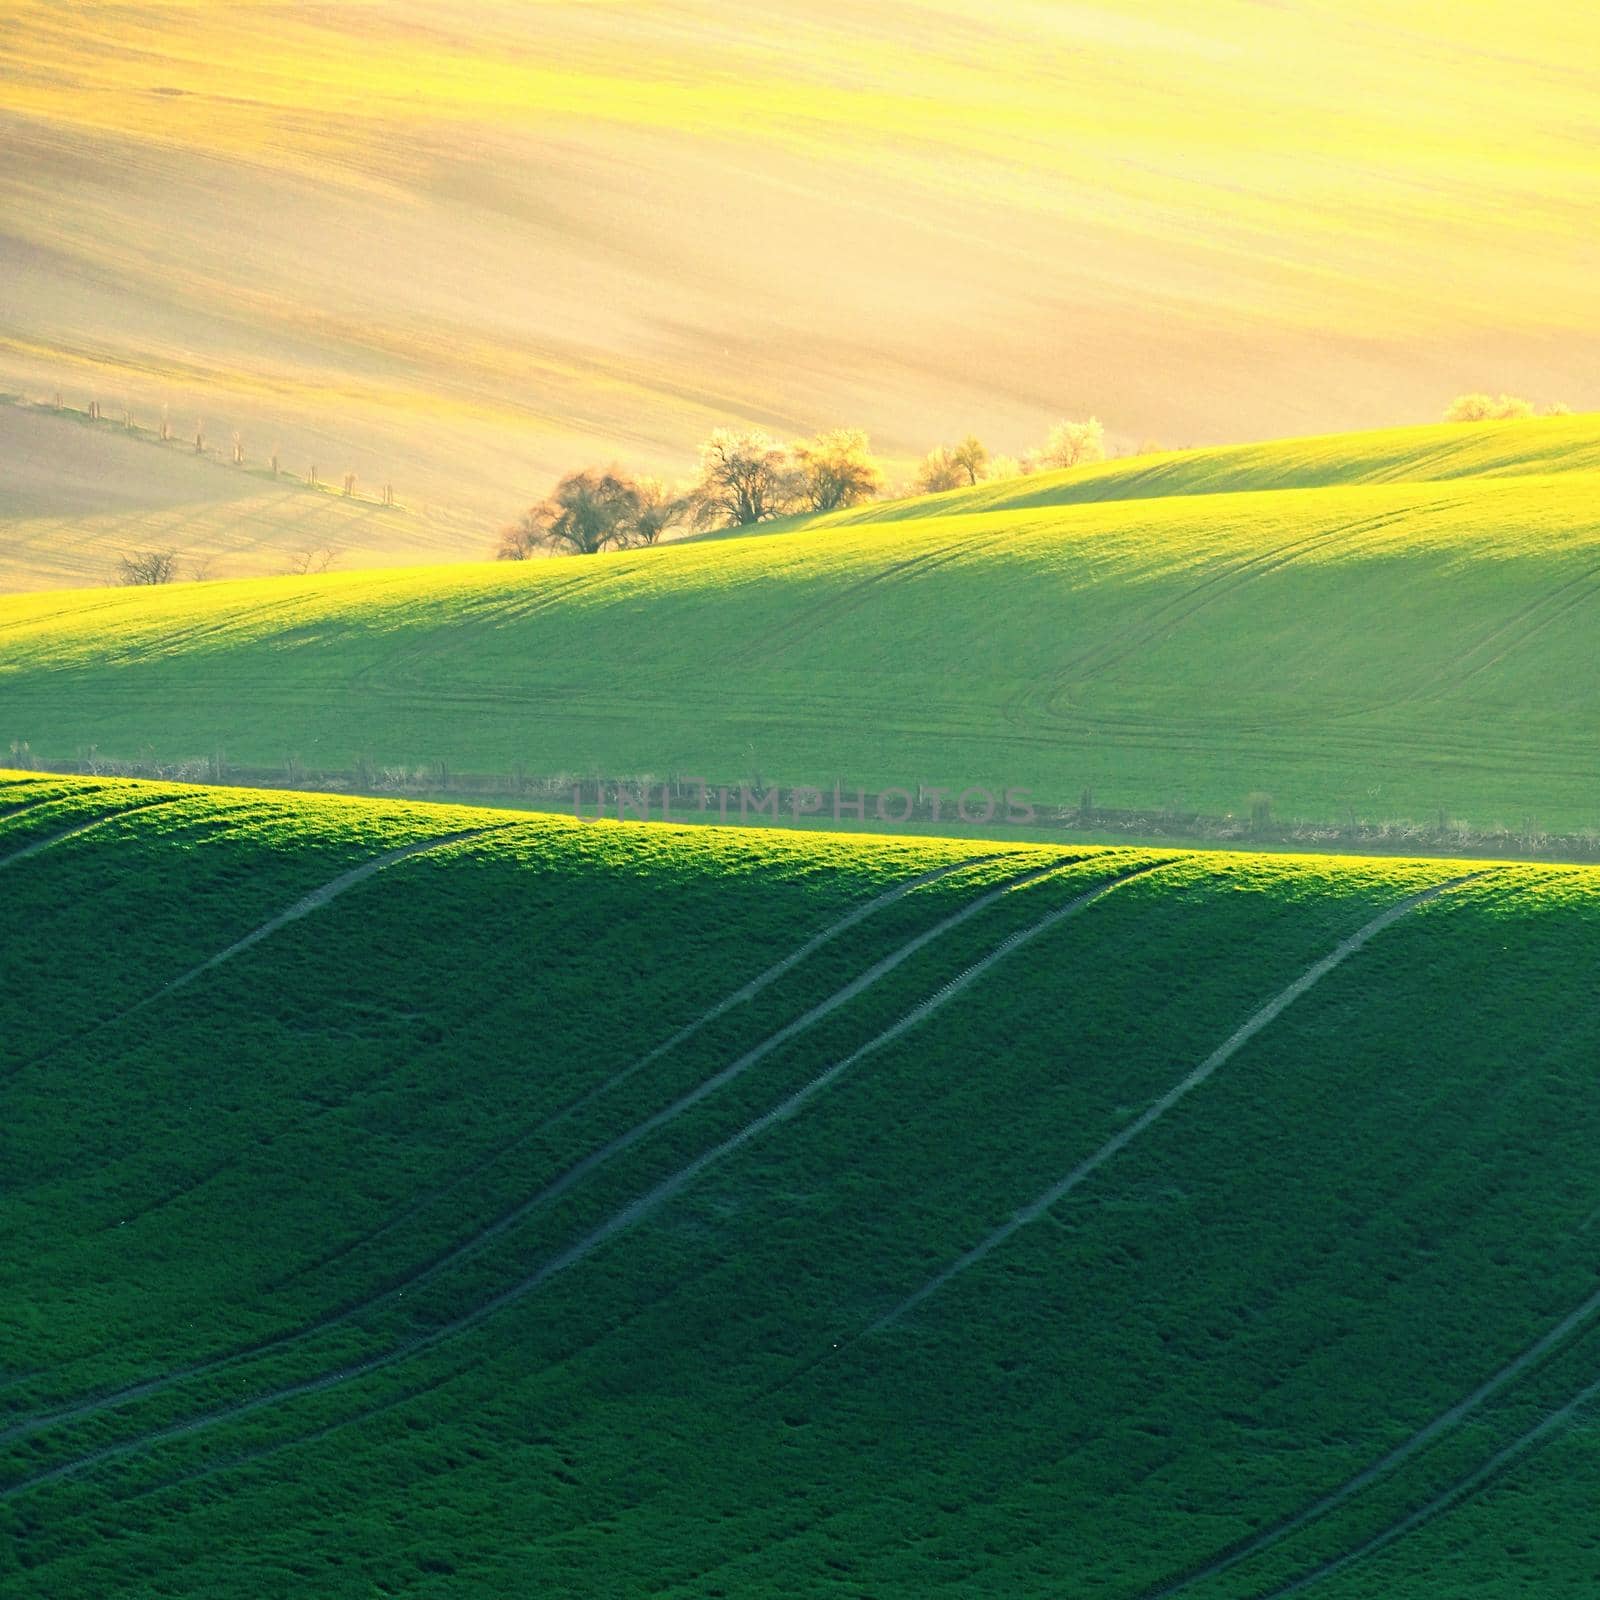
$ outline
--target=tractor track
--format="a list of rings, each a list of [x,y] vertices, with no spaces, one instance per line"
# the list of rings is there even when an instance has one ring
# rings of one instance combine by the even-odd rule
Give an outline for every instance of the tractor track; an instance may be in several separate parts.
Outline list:
[[[734,1080],[767,1055],[832,1014],[917,953],[1006,894],[1078,864],[1082,857],[1071,855],[1006,879],[880,960],[825,999],[661,1109],[572,1165],[529,1197],[419,1267],[390,1280],[372,1292],[268,1339],[176,1368],[110,1392],[12,1422],[0,1432],[0,1444],[34,1435],[48,1428],[92,1418],[241,1361],[271,1354],[332,1330],[433,1280],[575,1186],[585,1177]]]
[[[1022,1228],[1039,1219],[1229,1061],[1245,1045],[1329,973],[1393,923],[1451,889],[1485,876],[1484,870],[1456,877],[1409,896],[1376,916],[1306,970],[1275,997],[1264,1004],[1218,1048],[1121,1131],[956,1260],[936,1274],[868,1327],[866,1337],[891,1327],[933,1294],[998,1248]]]
[[[473,1329],[577,1264],[684,1190],[706,1170],[776,1125],[788,1120],[857,1063],[920,1024],[1018,948],[1132,880],[1171,865],[1182,857],[1138,865],[1102,882],[1009,936],[868,1042],[820,1072],[742,1128],[702,1152],[521,1279],[450,1321],[375,1355],[91,1451],[45,1469],[0,1490],[0,1502],[8,1502],[28,1492],[166,1441],[190,1436],[216,1424],[236,1420],[269,1407],[327,1391],[409,1359]],[[980,898],[982,904],[1076,863],[1068,862],[1025,875]],[[974,915],[981,902],[975,903],[912,943],[919,948],[956,921]],[[865,975],[845,987],[854,994],[867,985]]]
[[[272,1293],[390,1234],[463,1186],[485,1175],[506,1158],[622,1086],[739,1005],[750,1000],[825,945],[876,913],[921,887],[966,868],[987,864],[1000,858],[996,853],[966,858],[916,876],[851,910],[643,1055],[528,1128],[493,1149],[483,1159],[442,1186],[414,1201],[404,1212],[328,1254],[265,1286]]]

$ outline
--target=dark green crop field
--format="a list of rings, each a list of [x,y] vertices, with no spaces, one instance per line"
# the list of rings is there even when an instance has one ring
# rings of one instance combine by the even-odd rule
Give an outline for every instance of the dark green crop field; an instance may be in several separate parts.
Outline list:
[[[0,777],[0,1591],[10,1600],[102,1596],[1016,1596],[1254,1600],[1308,1590],[1333,1600],[1594,1594],[1600,1577],[1592,1492],[1600,1469],[1600,1093],[1600,874],[1582,868],[993,844],[580,822],[514,813],[15,774]]]

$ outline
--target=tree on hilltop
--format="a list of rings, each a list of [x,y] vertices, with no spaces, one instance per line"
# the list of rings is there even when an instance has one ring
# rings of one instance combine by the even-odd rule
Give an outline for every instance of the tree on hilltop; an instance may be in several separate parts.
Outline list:
[[[966,475],[969,486],[974,485],[987,475],[990,459],[988,449],[975,435],[969,434],[949,452],[949,460]]]
[[[1037,466],[1044,469],[1067,468],[1085,463],[1104,460],[1106,452],[1103,426],[1097,418],[1092,416],[1085,421],[1063,420],[1051,428],[1044,445],[1033,458]]]
[[[917,469],[913,482],[915,492],[927,494],[939,493],[960,487],[967,481],[967,474],[949,447],[941,445],[928,452]]]
[[[175,550],[134,552],[120,558],[116,583],[123,586],[152,586],[168,584],[176,581],[179,557]]]
[[[609,546],[623,544],[636,526],[641,506],[640,492],[633,480],[616,469],[602,470],[588,469],[564,476],[546,500],[528,510],[501,535],[499,559],[527,559],[539,547],[576,554],[595,554]]]
[[[793,448],[799,492],[811,511],[826,512],[852,506],[874,497],[882,487],[882,471],[870,451],[869,439],[864,430],[839,428],[818,434],[816,438],[798,443]]]
[[[700,473],[691,495],[697,526],[748,527],[791,510],[797,495],[786,446],[760,429],[736,430],[718,428],[700,448]]]
[[[661,480],[653,477],[643,477],[635,481],[637,507],[631,529],[626,532],[624,542],[631,545],[654,546],[668,529],[683,519],[690,509],[687,496],[669,490]]]

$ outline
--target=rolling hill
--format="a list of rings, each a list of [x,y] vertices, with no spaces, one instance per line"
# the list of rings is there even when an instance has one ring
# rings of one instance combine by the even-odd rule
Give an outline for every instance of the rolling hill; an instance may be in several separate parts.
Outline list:
[[[438,0],[81,7],[64,0],[8,0],[0,33],[0,386],[209,421],[307,460],[314,445],[373,482],[392,476],[405,502],[466,503],[495,527],[564,470],[612,455],[670,474],[715,426],[733,421],[791,435],[847,423],[902,460],[973,427],[995,447],[1020,452],[1060,415],[1098,413],[1121,435],[1184,444],[1432,414],[1456,391],[1486,382],[1593,407],[1600,307],[1591,253],[1600,27],[1566,0],[1395,15],[1377,0],[1310,9],[1150,0],[1135,8],[944,0],[866,9],[854,0],[770,0],[718,15],[654,1],[445,4]],[[1494,162],[1483,157],[1484,118],[1498,127]]]
[[[1581,1595],[1596,1581],[1588,1507],[1600,1324],[1592,1245],[1600,1140],[1592,1066],[1599,1040],[1600,876],[1590,869],[1001,845],[598,824],[469,809],[11,774],[1,776],[0,1209],[0,1587],[19,1600],[92,1593],[404,1595],[1105,1595],[1111,1600]]]
[[[0,740],[25,742],[39,762],[224,763],[258,773],[436,767],[444,772],[702,776],[714,783],[1020,789],[1045,802],[1235,814],[1266,796],[1279,817],[1421,819],[1574,835],[1600,826],[1592,774],[1600,727],[1593,634],[1600,595],[1600,417],[1429,427],[1112,463],[840,514],[765,535],[576,559],[0,598]]]
[[[319,491],[306,481],[314,461],[296,461],[275,479],[268,468],[269,446],[252,454],[243,468],[232,466],[228,436],[211,440],[202,456],[183,438],[163,443],[156,420],[124,427],[121,412],[93,421],[84,410],[0,402],[0,591],[28,591],[114,583],[121,557],[140,551],[173,551],[183,577],[261,577],[281,574],[306,555],[357,568],[481,556],[493,525],[445,507],[382,505],[381,486],[361,480],[354,498],[341,496],[342,472],[324,454]]]

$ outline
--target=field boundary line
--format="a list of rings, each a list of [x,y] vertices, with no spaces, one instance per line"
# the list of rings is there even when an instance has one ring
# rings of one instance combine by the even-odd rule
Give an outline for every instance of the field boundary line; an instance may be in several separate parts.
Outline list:
[[[841,1007],[938,938],[1010,892],[1094,857],[1070,856],[1011,876],[886,956],[838,990],[657,1111],[570,1166],[531,1195],[420,1266],[389,1280],[371,1293],[267,1339],[155,1375],[113,1391],[12,1421],[0,1431],[0,1444],[32,1436],[48,1428],[93,1417],[232,1364],[271,1353],[332,1330],[427,1283],[505,1233],[609,1162],[729,1083],[772,1052]],[[407,852],[415,854],[424,846],[411,846]],[[160,996],[141,1001],[137,1010]]]
[[[1487,869],[1442,882],[1403,899],[1366,923],[1254,1012],[1233,1034],[1134,1120],[974,1246],[867,1327],[866,1337],[887,1329],[958,1276],[987,1257],[1023,1228],[1039,1219],[1228,1062],[1245,1045],[1328,974],[1396,921],[1447,891],[1484,876]]]
[[[214,1424],[234,1420],[277,1404],[322,1392],[389,1367],[473,1329],[585,1258],[681,1192],[707,1169],[795,1113],[857,1063],[921,1023],[1018,948],[1134,879],[1174,865],[1178,857],[1139,865],[1102,882],[1012,934],[876,1036],[814,1076],[776,1104],[663,1179],[527,1275],[456,1318],[379,1354],[131,1438],[106,1445],[0,1489],[0,1503],[100,1464],[122,1458],[156,1444],[191,1435]],[[1068,862],[1015,881],[983,898],[988,900],[1074,863]]]

